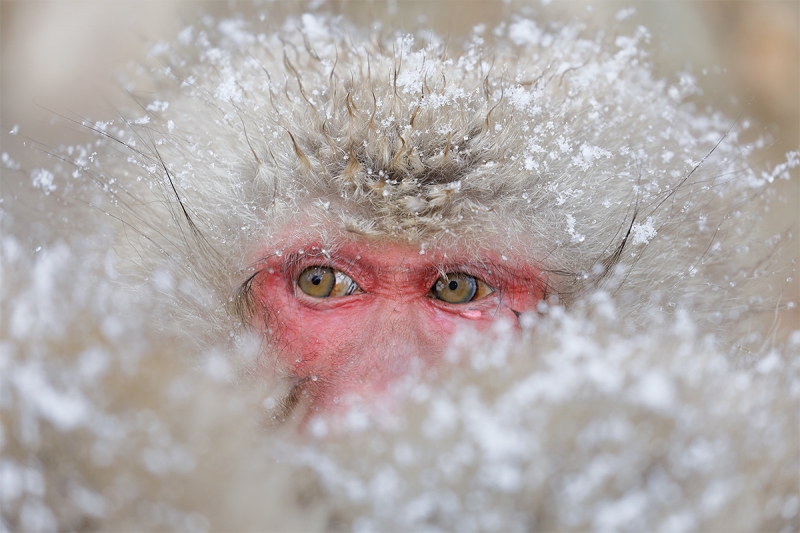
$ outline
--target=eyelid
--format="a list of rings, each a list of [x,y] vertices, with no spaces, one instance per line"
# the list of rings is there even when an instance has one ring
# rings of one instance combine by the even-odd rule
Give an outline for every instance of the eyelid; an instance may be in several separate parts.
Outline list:
[[[355,277],[349,273],[359,269],[354,265],[347,261],[342,261],[339,257],[337,261],[333,261],[329,253],[323,253],[319,250],[315,250],[310,252],[298,253],[296,252],[288,255],[283,263],[283,269],[290,281],[295,281],[302,272],[308,268],[316,266],[330,268],[335,271],[340,271],[355,281]]]

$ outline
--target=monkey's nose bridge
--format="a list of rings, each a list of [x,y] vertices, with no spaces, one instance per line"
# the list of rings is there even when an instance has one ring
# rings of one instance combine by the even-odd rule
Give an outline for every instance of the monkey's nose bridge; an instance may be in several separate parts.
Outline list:
[[[386,291],[399,294],[412,294],[418,292],[420,285],[424,283],[421,273],[416,269],[404,266],[395,266],[380,270],[379,277],[382,285]]]

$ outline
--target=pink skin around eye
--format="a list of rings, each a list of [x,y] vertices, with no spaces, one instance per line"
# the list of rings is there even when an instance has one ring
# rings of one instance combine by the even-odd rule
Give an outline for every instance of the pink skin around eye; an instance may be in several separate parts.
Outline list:
[[[319,254],[320,246],[306,245],[304,254],[292,265],[286,265],[286,255],[271,255],[263,264],[263,270],[254,278],[253,289],[259,308],[254,325],[265,330],[277,349],[279,370],[300,381],[311,400],[311,410],[330,410],[340,400],[352,396],[370,398],[381,393],[394,380],[404,375],[417,360],[425,366],[435,366],[439,361],[458,326],[468,325],[481,330],[500,317],[516,324],[518,313],[532,309],[544,297],[544,284],[541,274],[530,266],[516,267],[509,280],[498,275],[511,270],[495,261],[496,255],[486,253],[480,263],[489,267],[466,269],[472,263],[433,253],[420,254],[418,246],[386,243],[352,242],[336,249],[327,256]],[[296,278],[303,269],[315,265],[331,266],[350,276],[365,292],[341,297],[316,298],[303,293],[296,284]],[[461,271],[483,280],[496,291],[479,300],[461,304],[450,304],[432,297],[431,290],[441,271],[440,267],[450,272]]]

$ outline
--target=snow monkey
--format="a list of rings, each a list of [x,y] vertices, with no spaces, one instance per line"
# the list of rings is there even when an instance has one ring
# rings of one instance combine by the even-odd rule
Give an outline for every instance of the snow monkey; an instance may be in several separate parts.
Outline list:
[[[414,368],[437,368],[456,330],[484,330],[501,320],[519,331],[527,320],[555,304],[569,306],[594,290],[613,294],[633,323],[645,303],[667,309],[690,308],[697,323],[721,330],[759,306],[760,296],[746,287],[770,268],[765,264],[749,269],[731,260],[756,219],[734,207],[768,195],[763,184],[789,172],[786,165],[762,176],[748,167],[737,139],[743,127],[718,114],[697,114],[687,100],[697,89],[688,74],[673,86],[653,77],[639,43],[648,38],[644,29],[607,43],[609,37],[583,35],[581,28],[516,19],[492,32],[479,26],[467,43],[452,45],[432,34],[424,42],[410,35],[365,35],[341,23],[306,14],[273,33],[243,17],[198,24],[181,31],[176,47],[160,46],[154,51],[163,67],[149,74],[157,91],[134,95],[142,109],[121,119],[89,124],[99,140],[66,158],[104,187],[112,204],[102,207],[123,223],[132,261],[200,287],[202,297],[183,291],[188,316],[211,315],[211,323],[235,329],[237,323],[257,331],[264,343],[259,372],[284,377],[291,387],[282,407],[326,411],[352,397],[373,398]]]
[[[46,130],[70,144],[41,141],[37,150],[14,150],[5,140],[28,142],[26,126],[3,125],[0,280],[0,530],[383,531],[796,531],[800,525],[798,485],[800,342],[790,278],[796,256],[797,204],[777,193],[785,178],[797,179],[797,153],[770,169],[761,158],[768,141],[744,116],[732,119],[699,105],[699,86],[692,74],[654,75],[647,31],[628,22],[599,31],[533,14],[528,2],[503,22],[479,25],[459,37],[362,28],[341,18],[303,13],[283,19],[229,14],[192,19],[172,43],[153,46],[154,59],[126,70],[120,108]],[[41,216],[30,217],[22,183],[42,202]],[[257,8],[270,16],[283,3],[267,2]],[[766,227],[775,212],[787,219]]]

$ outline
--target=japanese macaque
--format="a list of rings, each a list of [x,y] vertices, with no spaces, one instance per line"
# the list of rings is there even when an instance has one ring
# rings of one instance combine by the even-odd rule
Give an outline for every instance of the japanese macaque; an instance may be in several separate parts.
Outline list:
[[[9,320],[1,328],[10,391],[0,397],[5,423],[3,525],[13,529],[213,528],[320,529],[777,529],[798,526],[798,336],[791,298],[782,293],[791,274],[793,227],[765,238],[759,227],[765,211],[782,200],[769,184],[795,171],[797,152],[772,169],[756,170],[748,157],[763,140],[745,141],[748,124],[696,109],[689,101],[698,88],[689,74],[672,84],[654,77],[642,46],[649,36],[641,27],[629,35],[591,34],[578,25],[515,18],[493,30],[478,26],[465,42],[366,32],[341,20],[304,14],[276,29],[241,17],[204,20],[181,31],[174,46],[156,45],[159,68],[134,72],[129,84],[136,107],[115,117],[79,121],[90,141],[41,150],[53,159],[27,170],[3,153],[6,168],[26,171],[34,186],[60,201],[89,204],[116,221],[113,245],[96,230],[94,243],[55,244],[41,261],[27,260],[14,238],[4,239]],[[251,442],[287,427],[300,427],[289,455]],[[67,369],[57,377],[42,377],[48,364]],[[268,428],[251,428],[265,408]],[[302,466],[275,465],[273,454]],[[140,76],[152,90],[136,92]],[[21,272],[37,272],[29,284]]]

